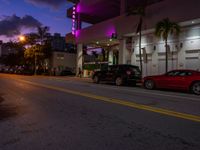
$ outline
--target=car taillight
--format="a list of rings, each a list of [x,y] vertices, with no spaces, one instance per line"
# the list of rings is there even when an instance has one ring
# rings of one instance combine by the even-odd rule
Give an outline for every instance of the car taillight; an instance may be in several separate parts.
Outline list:
[[[128,75],[131,75],[131,71],[126,71],[127,76]]]

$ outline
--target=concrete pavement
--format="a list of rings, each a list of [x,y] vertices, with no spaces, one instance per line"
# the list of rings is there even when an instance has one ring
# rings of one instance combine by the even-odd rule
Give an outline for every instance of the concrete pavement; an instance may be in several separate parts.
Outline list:
[[[21,76],[4,76],[0,75],[0,101],[0,114],[6,110],[11,113],[0,120],[0,134],[3,138],[0,142],[0,149],[4,150],[13,149],[26,149],[30,150],[35,149],[61,150],[67,149],[72,150],[77,149],[94,150],[119,150],[123,149],[130,150],[161,150],[186,150],[200,150],[200,127],[198,122],[174,116],[164,115],[158,112],[154,112],[140,108],[128,107],[122,104],[112,103],[117,102],[116,99],[125,100],[132,104],[134,103],[151,107],[162,108],[188,114],[199,116],[199,110],[200,106],[199,97],[185,93],[160,91],[149,91],[141,88],[129,87],[118,87],[110,85],[106,85],[102,84],[98,85],[86,82],[81,82],[74,80],[64,80],[52,78]],[[102,97],[107,97],[112,102],[108,102],[94,99],[98,98],[102,99]],[[88,97],[92,95],[96,97]]]

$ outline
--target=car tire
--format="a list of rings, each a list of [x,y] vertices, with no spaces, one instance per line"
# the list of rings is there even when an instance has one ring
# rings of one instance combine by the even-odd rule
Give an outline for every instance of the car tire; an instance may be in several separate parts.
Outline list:
[[[124,85],[123,84],[123,79],[121,77],[117,77],[115,80],[115,84],[118,86]]]
[[[191,87],[191,92],[197,95],[200,95],[200,81],[196,82],[194,82]]]
[[[146,80],[144,83],[144,87],[147,89],[151,90],[155,88],[155,84],[153,80]]]
[[[100,80],[98,76],[96,74],[93,79],[93,82],[97,84],[101,81]]]

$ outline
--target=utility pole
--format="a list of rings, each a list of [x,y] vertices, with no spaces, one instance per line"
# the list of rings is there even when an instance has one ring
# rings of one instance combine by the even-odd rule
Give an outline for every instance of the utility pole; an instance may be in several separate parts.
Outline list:
[[[139,51],[140,65],[141,73],[143,76],[143,66],[142,62],[143,64],[142,57],[141,50],[142,52],[141,43],[142,38],[141,40],[142,35],[141,34],[141,29],[139,32]]]
[[[36,69],[37,65],[37,55],[35,51],[35,64],[34,71],[34,75],[37,75],[37,67]]]

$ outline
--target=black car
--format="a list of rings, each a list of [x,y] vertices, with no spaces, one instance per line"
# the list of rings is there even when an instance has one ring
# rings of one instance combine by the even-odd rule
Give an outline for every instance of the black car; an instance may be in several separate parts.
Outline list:
[[[74,75],[76,74],[71,71],[73,70],[68,70],[70,69],[66,70],[63,70],[60,74],[60,76],[67,76]]]
[[[93,76],[92,77],[94,83],[99,83],[101,81],[113,82],[117,85],[119,86],[125,84],[134,84],[141,82],[141,71],[140,71],[138,66],[130,65],[111,65],[113,66],[108,66],[108,68],[104,70],[94,72]]]

